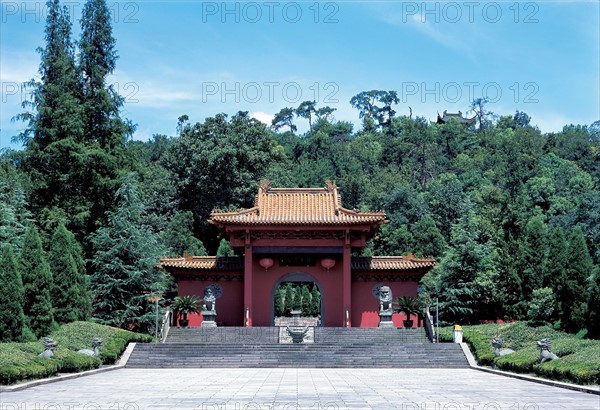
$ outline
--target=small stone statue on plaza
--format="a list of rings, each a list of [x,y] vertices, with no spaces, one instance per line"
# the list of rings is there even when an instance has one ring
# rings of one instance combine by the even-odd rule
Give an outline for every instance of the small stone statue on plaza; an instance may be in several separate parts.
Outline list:
[[[381,286],[379,289],[379,310],[380,322],[378,327],[394,327],[392,320],[393,311],[392,300],[392,292],[389,286]]]
[[[216,312],[216,299],[213,288],[212,286],[207,286],[204,290],[203,307],[202,314],[203,320],[201,326],[202,328],[210,327],[212,328],[217,327],[216,320],[217,313]]]
[[[549,361],[559,359],[557,358],[560,358],[550,351],[551,349],[551,342],[549,338],[545,338],[537,342],[538,349],[540,350],[540,364],[544,363],[545,361]]]
[[[40,357],[49,359],[50,358],[54,356],[53,351],[57,348],[58,342],[48,337],[44,337],[43,341],[44,347],[44,351],[38,356]]]
[[[103,342],[101,338],[94,338],[92,341],[92,346],[93,350],[87,349],[81,349],[77,352],[83,354],[90,356],[98,357],[100,356],[99,347],[102,346]]]
[[[497,357],[503,356],[514,353],[514,350],[508,349],[499,350],[501,349],[504,343],[502,339],[500,338],[491,338],[491,343],[494,349],[494,355]]]

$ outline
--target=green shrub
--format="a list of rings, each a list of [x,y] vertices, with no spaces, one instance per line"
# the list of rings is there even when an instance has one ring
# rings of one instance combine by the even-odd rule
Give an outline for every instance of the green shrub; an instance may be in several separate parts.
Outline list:
[[[542,377],[581,384],[600,384],[600,341],[596,340],[582,339],[581,335],[574,335],[558,331],[548,325],[537,326],[523,322],[469,326],[463,327],[463,338],[470,346],[477,360],[480,365],[495,365],[502,370],[521,373],[532,373]],[[552,350],[560,359],[539,364],[539,353],[536,342],[547,337],[552,341]],[[501,337],[505,343],[503,348],[515,350],[512,354],[495,358],[490,341],[492,337]],[[452,341],[452,327],[440,328],[440,341]]]
[[[23,380],[44,378],[60,373],[78,372],[97,368],[103,364],[112,364],[117,360],[129,342],[153,342],[152,336],[140,334],[89,322],[74,322],[63,326],[49,335],[59,343],[52,359],[45,359],[38,356],[43,350],[43,345],[41,341],[22,343],[0,343],[0,384],[12,384]],[[91,340],[97,336],[103,339],[104,345],[100,347],[100,358],[84,355],[76,351],[84,348],[91,349]]]

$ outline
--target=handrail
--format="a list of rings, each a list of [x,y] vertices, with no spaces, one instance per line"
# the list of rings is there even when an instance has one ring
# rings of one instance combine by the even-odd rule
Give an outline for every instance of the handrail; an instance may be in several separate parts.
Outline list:
[[[428,305],[423,309],[425,326],[426,333],[431,343],[437,343],[437,339],[434,325],[432,317],[430,313]]]
[[[170,329],[172,312],[169,306],[166,310],[164,315],[163,315],[161,327],[159,332],[159,336],[161,341],[161,343],[165,343],[167,337]]]

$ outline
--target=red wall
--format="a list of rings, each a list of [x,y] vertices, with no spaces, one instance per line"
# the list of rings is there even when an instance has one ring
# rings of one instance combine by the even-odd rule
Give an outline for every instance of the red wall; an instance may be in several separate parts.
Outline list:
[[[223,295],[216,301],[217,317],[217,323],[226,326],[243,326],[243,286],[243,282],[235,281],[178,281],[178,295],[195,295],[202,299],[205,287],[215,283],[217,283],[223,287]],[[190,321],[189,326],[200,326],[202,319],[201,314],[195,314],[187,316]]]
[[[392,291],[393,298],[401,296],[406,296],[417,297],[417,282],[413,281],[391,282],[382,281],[364,282],[352,282],[352,327],[377,327],[379,323],[379,317],[378,313],[379,305],[379,300],[373,297],[372,292],[373,287],[378,283],[389,286]],[[395,314],[391,317],[396,328],[403,327],[402,321],[406,319],[406,314]],[[417,326],[417,318],[411,314],[411,319],[415,321],[413,327]]]
[[[334,327],[344,326],[344,308],[342,304],[342,263],[340,259],[329,272],[320,266],[320,260],[314,267],[280,267],[276,258],[273,266],[266,271],[259,264],[259,258],[255,257],[253,263],[253,326],[273,326],[272,317],[274,287],[280,280],[285,281],[285,275],[295,272],[302,272],[312,277],[318,283],[322,296],[323,326]],[[372,287],[379,283],[389,286],[392,290],[393,297],[404,296],[417,296],[417,281],[408,281],[388,282],[384,280],[366,282],[360,281],[352,282],[351,293],[352,300],[351,319],[352,327],[377,327],[379,323],[379,317],[378,313],[379,303],[372,295]],[[223,294],[217,301],[217,323],[226,326],[243,326],[244,320],[244,283],[239,281],[198,281],[182,280],[178,282],[178,295],[195,295],[202,298],[206,286],[217,283],[223,287]],[[396,328],[403,327],[402,321],[406,318],[404,314],[394,314],[392,319]],[[189,316],[191,326],[201,326],[201,314]],[[411,316],[415,323],[417,327],[417,317]]]

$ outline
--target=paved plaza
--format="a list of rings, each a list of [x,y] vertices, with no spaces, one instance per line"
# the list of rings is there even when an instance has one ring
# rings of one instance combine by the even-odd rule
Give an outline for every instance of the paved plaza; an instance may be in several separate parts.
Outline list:
[[[1,410],[82,409],[94,410],[103,409],[124,410],[151,409],[264,410],[387,409],[425,410],[538,410],[576,409],[600,410],[600,396],[563,389],[468,369],[296,369],[121,369],[80,378],[43,385],[16,392],[0,393]]]

